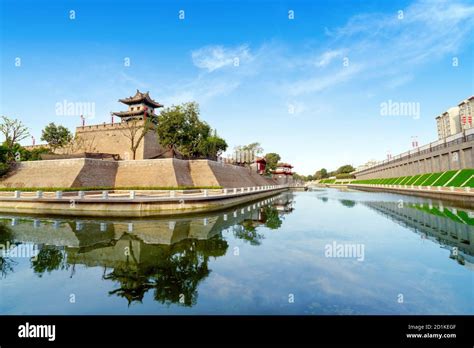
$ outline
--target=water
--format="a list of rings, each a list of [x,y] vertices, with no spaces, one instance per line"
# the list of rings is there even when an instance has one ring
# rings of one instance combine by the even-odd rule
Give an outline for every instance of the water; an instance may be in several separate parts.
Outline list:
[[[0,259],[0,314],[341,314],[474,314],[474,212],[450,207],[442,202],[383,193],[345,192],[332,189],[288,193],[223,212],[168,219],[125,219],[121,220],[0,215],[0,244],[10,249]]]

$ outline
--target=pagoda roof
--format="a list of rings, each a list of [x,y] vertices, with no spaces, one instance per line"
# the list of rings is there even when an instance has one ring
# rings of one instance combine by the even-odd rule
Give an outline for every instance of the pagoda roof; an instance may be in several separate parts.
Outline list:
[[[137,91],[135,95],[127,98],[121,99],[118,100],[123,103],[128,105],[140,103],[143,103],[149,106],[157,108],[159,107],[163,107],[163,105],[155,101],[149,96],[149,92],[144,93],[140,92],[137,88]]]
[[[129,117],[142,116],[146,113],[145,112],[144,110],[137,110],[133,111],[127,111],[113,112],[112,114],[119,117]],[[155,114],[153,113],[151,114],[147,114],[147,117],[159,117]]]
[[[293,175],[293,173],[291,172],[286,171],[282,170],[277,170],[279,169],[272,171],[272,174],[278,174],[289,175]]]
[[[283,167],[292,168],[294,167],[290,164],[286,163],[279,163],[278,162],[277,167]]]

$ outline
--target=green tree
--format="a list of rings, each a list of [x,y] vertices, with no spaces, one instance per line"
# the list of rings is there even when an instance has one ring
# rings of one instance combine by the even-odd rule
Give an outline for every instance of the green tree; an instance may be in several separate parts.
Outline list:
[[[234,150],[237,151],[247,151],[252,152],[257,155],[261,154],[264,151],[259,142],[255,142],[247,145],[240,145],[235,147]]]
[[[42,147],[35,148],[31,150],[28,150],[22,147],[20,151],[21,155],[21,160],[28,161],[34,161],[41,160],[41,156],[42,154],[46,154],[51,152],[48,148],[41,146]]]
[[[8,160],[9,154],[10,152],[6,145],[0,145],[0,176],[1,176],[8,172],[9,167]]]
[[[160,144],[174,150],[190,142],[189,130],[190,126],[183,106],[179,105],[163,109],[158,117],[158,124],[156,128]]]
[[[293,173],[293,179],[296,181],[307,181],[312,180],[313,176],[307,176],[296,173]]]
[[[150,129],[153,125],[152,118],[148,118],[145,120],[134,119],[127,121],[127,127],[122,130],[122,133],[127,139],[128,137],[130,149],[132,153],[132,159],[135,160],[136,158],[136,153],[142,141],[146,134]]]
[[[202,140],[199,146],[199,150],[203,157],[215,160],[217,160],[217,157],[221,155],[227,148],[228,146],[225,140],[217,135],[217,131],[214,131],[214,134]]]
[[[352,172],[356,170],[355,169],[352,165],[343,165],[337,169],[335,174],[347,174]]]
[[[161,145],[180,152],[185,158],[209,158],[214,159],[227,149],[227,144],[224,139],[218,136],[216,132],[213,133],[210,126],[199,118],[200,113],[198,104],[194,102],[184,103],[185,104],[170,107],[163,110],[159,115],[156,129],[159,139]]]
[[[13,146],[22,140],[29,136],[28,128],[20,121],[16,119],[11,119],[5,116],[1,116],[0,121],[0,133],[2,133],[4,137],[4,141],[3,145],[8,149],[6,150],[12,150]],[[14,155],[11,151],[7,154],[8,156],[8,160],[12,160]]]
[[[46,141],[53,151],[59,148],[63,147],[68,144],[72,141],[73,137],[70,131],[65,127],[61,125],[55,125],[55,123],[49,123],[42,131],[41,140]]]
[[[318,180],[323,179],[328,177],[328,173],[326,169],[324,168],[322,168],[322,169],[316,172],[314,177]]]
[[[278,163],[281,159],[280,155],[276,153],[268,153],[264,156],[266,161],[266,166],[265,170],[267,174],[271,173],[271,171],[275,170],[277,166]]]

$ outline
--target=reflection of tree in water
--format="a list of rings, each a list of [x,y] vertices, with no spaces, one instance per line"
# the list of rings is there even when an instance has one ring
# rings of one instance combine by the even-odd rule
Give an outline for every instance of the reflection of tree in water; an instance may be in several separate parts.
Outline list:
[[[69,265],[66,261],[65,255],[63,251],[54,246],[43,246],[39,252],[35,260],[31,260],[32,267],[35,273],[40,277],[46,272],[50,273],[51,271],[59,269],[63,270],[69,268]]]
[[[260,245],[263,238],[264,240],[264,235],[259,233],[254,225],[254,221],[250,220],[243,220],[240,224],[233,226],[232,230],[233,230],[234,237],[248,242],[252,245]]]
[[[161,251],[156,254],[156,262],[152,265],[142,265],[135,260],[132,252],[123,266],[117,267],[103,278],[118,282],[120,287],[108,293],[126,298],[130,304],[135,301],[141,302],[145,293],[154,288],[154,300],[168,305],[175,303],[184,306],[193,306],[197,301],[197,288],[200,282],[210,274],[208,267],[209,258],[221,256],[227,252],[228,243],[217,236],[207,240],[198,240],[188,239],[172,245],[159,245],[155,247]]]
[[[233,231],[234,237],[248,242],[252,245],[261,245],[264,235],[258,232],[257,227],[258,226],[263,224],[270,229],[276,229],[280,228],[282,224],[282,220],[277,209],[273,206],[266,206],[261,208],[258,220],[247,219],[243,221],[239,224],[233,227]]]
[[[269,206],[267,206],[262,209],[262,216],[264,223],[265,221],[265,226],[271,229],[276,229],[280,228],[282,224],[282,220],[279,215],[278,211],[275,207]]]
[[[12,240],[12,236],[10,228],[4,224],[0,224],[0,245],[4,246],[0,253],[0,279],[6,277],[8,273],[13,273],[13,266],[16,265],[16,262],[10,258],[4,256],[4,252],[6,247],[9,242],[10,244]]]
[[[343,206],[350,208],[354,207],[356,204],[357,203],[353,200],[341,199],[340,202]]]

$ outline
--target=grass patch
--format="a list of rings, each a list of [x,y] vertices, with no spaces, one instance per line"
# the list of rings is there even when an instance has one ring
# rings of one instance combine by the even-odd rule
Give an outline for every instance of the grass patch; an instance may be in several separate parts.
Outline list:
[[[409,185],[413,185],[415,181],[416,182],[418,180],[421,175],[414,175],[416,176],[412,176],[409,180],[406,180],[408,181],[404,184]]]
[[[465,169],[460,171],[456,170],[452,170],[443,172],[419,174],[412,176],[407,176],[391,178],[364,179],[354,180],[350,183],[356,184],[377,185],[393,185],[436,186],[463,187],[469,187],[474,188],[474,169]]]
[[[394,182],[395,185],[399,185],[400,183],[401,182],[407,177],[405,176],[397,178],[396,179]]]
[[[324,179],[320,181],[320,183],[331,184],[335,183],[336,179]]]
[[[474,188],[474,178],[472,178],[468,180],[463,186],[463,187],[467,187]]]
[[[423,186],[430,186],[444,173],[433,173],[432,176],[427,179],[423,184]]]
[[[406,185],[406,183],[413,177],[409,176],[407,176],[402,180],[401,180],[399,184],[402,185]]]
[[[463,184],[473,176],[474,176],[474,169],[464,169],[450,182],[449,182],[448,186],[452,186],[459,187],[463,186]]]
[[[442,174],[438,179],[437,181],[433,183],[433,186],[443,186],[459,171],[455,170],[451,170],[453,171],[447,171]]]
[[[427,186],[424,184],[432,177],[434,173],[428,173],[430,174],[426,174],[420,178],[419,183],[419,185],[423,186]]]

